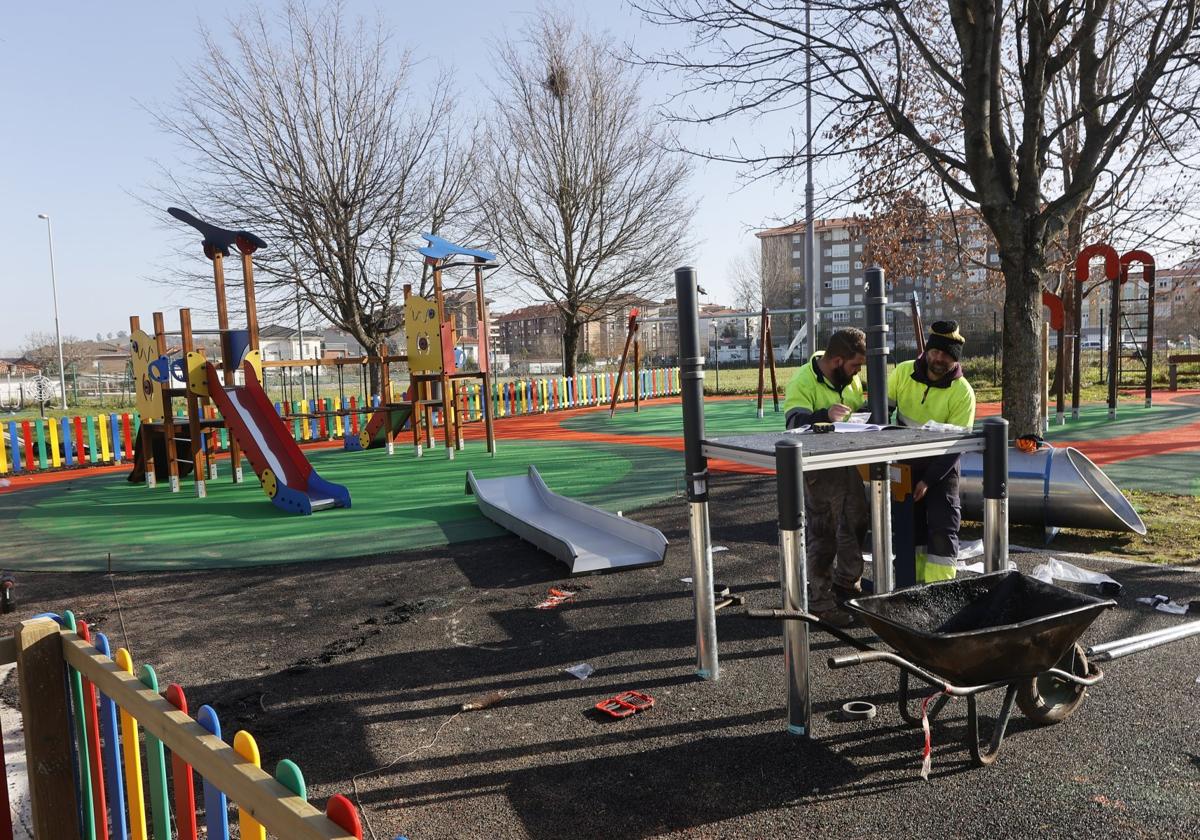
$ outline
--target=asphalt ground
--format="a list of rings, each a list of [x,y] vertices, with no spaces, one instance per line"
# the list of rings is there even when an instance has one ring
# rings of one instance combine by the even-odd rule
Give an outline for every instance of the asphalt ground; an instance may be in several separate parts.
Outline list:
[[[661,528],[673,542],[663,567],[568,580],[560,563],[511,537],[429,548],[378,559],[186,572],[20,574],[17,612],[5,617],[2,630],[43,609],[72,609],[186,691],[191,705],[212,704],[229,734],[242,727],[256,736],[267,768],[286,756],[302,766],[314,802],[338,792],[359,799],[376,838],[700,838],[966,836],[999,838],[1109,836],[1190,838],[1200,834],[1199,638],[1113,662],[1076,714],[1059,725],[1039,729],[1015,715],[997,765],[975,769],[965,746],[965,702],[948,707],[933,725],[933,761],[930,782],[920,781],[921,732],[902,723],[895,707],[896,671],[882,664],[831,672],[823,660],[837,649],[827,635],[815,635],[812,678],[815,737],[799,738],[785,733],[785,683],[778,623],[747,620],[736,606],[718,612],[722,677],[714,683],[696,679],[691,601],[685,504],[678,497],[640,511],[636,518]],[[757,607],[778,604],[774,482],[758,477],[719,475],[714,483],[712,511],[716,577]],[[1187,621],[1155,611],[1133,599],[1160,593],[1182,602],[1200,597],[1196,571],[1065,558],[1110,573],[1126,586],[1118,608],[1102,616],[1083,638],[1090,643]],[[592,710],[594,703],[628,688],[654,696],[656,707],[625,720],[608,720]],[[880,706],[871,722],[838,722],[833,714],[851,698]],[[552,586],[577,589],[575,601],[552,611],[533,609]],[[508,692],[496,706],[455,715],[461,704],[493,691]],[[562,671],[581,662],[596,668],[585,682]],[[985,715],[999,707],[998,694],[981,701]],[[1027,572],[1038,556],[1014,555]],[[11,703],[16,682],[10,677],[3,690]]]

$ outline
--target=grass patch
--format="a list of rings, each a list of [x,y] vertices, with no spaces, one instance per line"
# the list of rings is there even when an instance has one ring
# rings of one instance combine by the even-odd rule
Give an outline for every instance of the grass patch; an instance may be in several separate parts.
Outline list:
[[[1047,550],[1091,554],[1102,554],[1140,561],[1176,565],[1200,565],[1200,497],[1126,490],[1125,494],[1147,525],[1147,535],[1063,528],[1050,543]],[[1043,546],[1044,539],[1042,529],[1031,526],[1012,526],[1009,540],[1014,544],[1034,548]],[[980,538],[981,527],[973,524],[962,529],[963,537],[973,539]]]

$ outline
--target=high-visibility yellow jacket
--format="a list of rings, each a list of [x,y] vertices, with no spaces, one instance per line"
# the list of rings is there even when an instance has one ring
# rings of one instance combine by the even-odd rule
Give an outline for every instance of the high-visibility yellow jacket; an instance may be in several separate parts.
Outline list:
[[[969,428],[974,424],[976,401],[973,389],[962,374],[961,366],[957,366],[944,378],[935,382],[928,379],[923,363],[919,364],[915,361],[907,361],[896,366],[888,380],[888,403],[896,407],[898,424],[909,426],[921,426],[931,420],[937,422]]]
[[[821,372],[816,362],[824,353],[818,352],[812,356],[809,363],[799,368],[786,386],[784,407],[788,429],[811,423],[829,421],[828,409],[835,404],[845,405],[853,411],[861,408],[865,401],[863,386],[859,376],[855,374],[850,383],[839,389],[826,379]]]

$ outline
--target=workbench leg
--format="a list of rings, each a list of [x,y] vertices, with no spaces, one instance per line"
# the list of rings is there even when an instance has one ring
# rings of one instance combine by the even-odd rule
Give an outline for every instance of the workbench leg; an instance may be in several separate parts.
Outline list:
[[[891,592],[895,589],[895,576],[892,555],[892,531],[890,489],[890,463],[870,464],[870,498],[874,594],[883,594]]]
[[[777,499],[779,511],[782,610],[808,612],[804,494],[801,445],[799,441],[779,441],[775,447],[777,483]],[[809,625],[802,621],[783,621],[782,625],[785,669],[787,674],[788,689],[787,708],[789,734],[811,737],[811,703],[809,691]]]
[[[716,617],[712,562],[712,550],[707,501],[689,502],[689,530],[696,629],[697,673],[702,679],[717,680],[720,675],[716,628]]]
[[[1008,422],[1002,418],[988,418],[983,424],[985,447],[983,455],[983,540],[985,573],[1008,570],[1009,524],[1007,489],[1008,467]]]

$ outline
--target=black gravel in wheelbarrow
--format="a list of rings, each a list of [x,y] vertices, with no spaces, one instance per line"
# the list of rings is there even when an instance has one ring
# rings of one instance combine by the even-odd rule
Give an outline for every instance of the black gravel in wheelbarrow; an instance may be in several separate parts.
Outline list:
[[[1103,610],[1115,606],[1115,601],[1093,597],[1042,582],[1013,570],[904,589],[890,594],[853,599],[846,606],[862,616],[875,633],[905,658],[960,686],[979,685],[1033,676],[1053,667]]]

